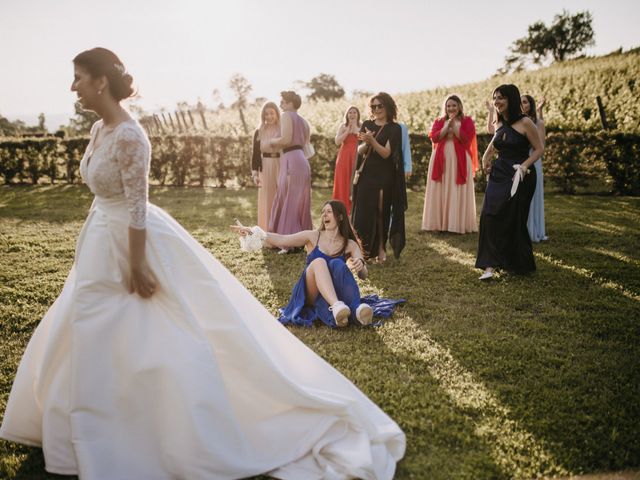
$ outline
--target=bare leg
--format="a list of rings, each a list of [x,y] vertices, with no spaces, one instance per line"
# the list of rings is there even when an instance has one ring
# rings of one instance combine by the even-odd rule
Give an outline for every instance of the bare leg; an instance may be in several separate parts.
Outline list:
[[[383,233],[384,229],[383,220],[383,212],[384,198],[383,191],[380,189],[379,193],[377,214],[376,229],[376,236],[378,237],[379,241],[378,260],[383,263],[386,259],[386,253],[384,249],[383,240]]]
[[[329,269],[326,261],[322,258],[315,258],[306,270],[306,300],[307,304],[312,305],[319,294],[326,300],[329,305],[335,304],[338,300]]]

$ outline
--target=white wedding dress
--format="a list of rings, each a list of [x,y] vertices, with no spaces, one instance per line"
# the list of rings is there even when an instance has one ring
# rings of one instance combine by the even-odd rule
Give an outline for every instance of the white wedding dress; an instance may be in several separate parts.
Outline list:
[[[36,329],[19,366],[0,429],[0,438],[43,448],[48,472],[79,475],[82,480],[191,480],[236,479],[264,473],[283,479],[391,479],[405,449],[405,437],[399,426],[343,376],[289,332],[224,267],[163,210],[147,202],[150,144],[140,125],[132,120],[119,124],[94,151],[94,140],[101,121],[92,128],[92,138],[81,164],[81,175],[96,196],[78,240],[75,262],[60,295]],[[128,292],[128,227],[147,230],[146,256],[160,286],[149,300]]]

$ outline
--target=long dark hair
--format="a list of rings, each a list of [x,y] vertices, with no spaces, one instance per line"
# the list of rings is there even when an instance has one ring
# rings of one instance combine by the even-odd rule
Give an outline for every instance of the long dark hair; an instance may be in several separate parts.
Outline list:
[[[77,55],[73,60],[74,65],[84,68],[93,78],[98,78],[104,75],[107,79],[109,92],[116,101],[120,101],[135,95],[135,90],[132,86],[133,80],[132,76],[127,72],[122,62],[115,53],[105,48],[97,47],[92,49],[84,51]]]
[[[507,112],[507,116],[506,120],[499,112],[497,115],[497,121],[511,125],[517,121],[523,116],[521,104],[521,95],[518,87],[512,84],[504,84],[497,87],[494,91],[492,96],[495,96],[496,92],[498,92],[507,99],[508,105]]]
[[[342,201],[333,199],[323,203],[323,208],[327,205],[331,206],[333,215],[338,225],[338,232],[344,239],[342,247],[339,254],[344,254],[347,248],[349,240],[354,240],[358,245],[362,252],[362,246],[360,240],[357,236],[349,218],[346,207]],[[319,229],[321,231],[325,230],[325,226],[322,222]]]
[[[388,93],[384,92],[380,92],[370,97],[369,101],[369,105],[375,100],[379,100],[384,106],[386,111],[387,117],[387,122],[394,122],[397,117],[397,106],[394,100]],[[371,111],[371,118],[374,119],[375,117]]]
[[[526,97],[529,103],[529,113],[524,113],[534,122],[532,123],[537,124],[537,115],[536,104],[534,98],[530,95],[526,94],[522,97]]]

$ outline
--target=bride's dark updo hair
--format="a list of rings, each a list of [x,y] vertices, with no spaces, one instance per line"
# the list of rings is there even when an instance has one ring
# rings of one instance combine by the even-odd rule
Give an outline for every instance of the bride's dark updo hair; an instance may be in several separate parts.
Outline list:
[[[132,86],[133,80],[132,76],[127,72],[123,64],[114,52],[104,48],[97,47],[92,49],[84,51],[77,55],[73,60],[74,65],[84,68],[93,78],[97,78],[103,75],[107,77],[110,94],[117,102],[135,95],[135,91]]]

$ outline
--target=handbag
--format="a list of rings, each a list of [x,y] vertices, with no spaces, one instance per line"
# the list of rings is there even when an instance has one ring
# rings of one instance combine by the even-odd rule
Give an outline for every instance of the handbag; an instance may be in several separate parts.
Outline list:
[[[357,185],[360,177],[361,172],[362,172],[365,165],[366,161],[370,154],[372,149],[370,146],[367,151],[359,168],[355,170],[353,177],[353,185]],[[378,131],[374,136],[374,138],[377,138],[378,136],[382,131],[386,125],[385,123]]]

